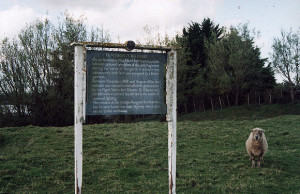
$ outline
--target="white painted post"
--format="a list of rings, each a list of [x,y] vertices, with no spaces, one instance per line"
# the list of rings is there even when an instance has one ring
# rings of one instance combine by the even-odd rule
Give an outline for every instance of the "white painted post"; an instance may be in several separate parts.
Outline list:
[[[83,72],[83,86],[82,90],[83,96],[82,95],[83,101],[83,115],[84,121],[83,121],[85,124],[86,120],[86,77],[87,79],[86,73],[87,69],[85,68],[87,67],[86,62],[86,49],[84,46],[84,54],[83,52],[84,56],[83,70],[82,74]]]
[[[75,194],[81,194],[82,192],[82,166],[83,162],[82,151],[83,127],[83,126],[85,115],[84,110],[85,100],[84,102],[85,90],[86,86],[85,85],[84,86],[86,73],[84,61],[85,61],[84,57],[85,50],[83,46],[75,46],[75,54],[74,58],[75,62],[74,71],[75,69],[74,82],[74,136],[75,140],[74,145],[75,169],[74,168],[75,173]]]
[[[177,117],[177,97],[176,93],[177,89],[177,51],[173,49],[172,50],[168,52],[167,65],[166,70],[166,90],[167,94],[166,98],[167,108],[168,135],[168,149],[169,181],[169,194],[175,194],[176,192],[176,161],[177,133],[176,129]]]

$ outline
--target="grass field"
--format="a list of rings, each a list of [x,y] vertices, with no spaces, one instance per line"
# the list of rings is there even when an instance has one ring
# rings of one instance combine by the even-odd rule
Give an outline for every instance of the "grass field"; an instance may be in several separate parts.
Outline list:
[[[277,105],[256,108],[238,107],[211,112],[190,114],[179,117],[178,125],[177,164],[177,193],[300,193],[300,124],[299,105],[295,107],[281,107]],[[83,165],[83,192],[88,193],[168,193],[167,123],[154,120],[133,123],[88,125],[84,126]],[[0,128],[0,193],[74,193],[74,141],[73,126],[60,128],[27,126],[15,128]],[[264,156],[265,162],[261,168],[251,168],[251,163],[245,149],[245,144],[250,132],[250,128],[259,127],[264,128],[269,145],[269,152]]]

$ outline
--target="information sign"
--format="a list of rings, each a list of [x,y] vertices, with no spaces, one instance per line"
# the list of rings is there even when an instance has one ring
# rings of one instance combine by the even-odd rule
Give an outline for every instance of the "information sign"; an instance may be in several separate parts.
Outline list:
[[[166,114],[165,95],[164,85],[165,65],[167,62],[167,58],[166,54],[160,53],[125,52],[124,52],[87,50],[87,96],[86,115],[121,115],[144,114]]]

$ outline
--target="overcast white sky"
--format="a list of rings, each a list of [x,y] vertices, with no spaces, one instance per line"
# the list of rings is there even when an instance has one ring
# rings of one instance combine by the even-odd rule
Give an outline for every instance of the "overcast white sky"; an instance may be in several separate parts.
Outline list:
[[[232,25],[249,22],[249,27],[261,31],[261,37],[256,42],[262,50],[262,57],[267,57],[271,50],[272,38],[280,36],[281,29],[288,30],[292,27],[295,32],[300,26],[300,0],[0,0],[0,41],[5,37],[13,37],[17,35],[19,31],[29,23],[33,22],[37,19],[41,19],[47,16],[52,22],[57,21],[57,17],[67,9],[75,18],[85,14],[88,26],[102,27],[109,30],[113,42],[118,42],[118,36],[121,42],[128,40],[142,40],[145,35],[142,28],[146,25],[153,27],[158,26],[161,31],[173,36],[177,33],[181,33],[183,28],[191,22],[196,22],[201,23],[205,17],[209,17],[217,24],[228,27]]]

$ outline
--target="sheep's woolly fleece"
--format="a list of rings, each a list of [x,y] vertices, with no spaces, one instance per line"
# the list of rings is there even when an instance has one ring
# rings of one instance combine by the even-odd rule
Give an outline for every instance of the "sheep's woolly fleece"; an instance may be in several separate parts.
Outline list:
[[[263,157],[266,153],[268,149],[268,145],[265,134],[264,135],[264,130],[259,128],[253,128],[246,142],[246,149],[250,157],[250,159],[252,162],[252,167],[255,167],[255,158],[258,158],[257,165],[257,167],[260,167],[260,162],[263,161]]]

